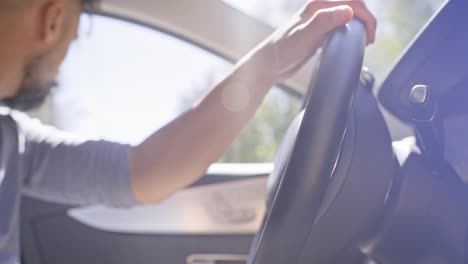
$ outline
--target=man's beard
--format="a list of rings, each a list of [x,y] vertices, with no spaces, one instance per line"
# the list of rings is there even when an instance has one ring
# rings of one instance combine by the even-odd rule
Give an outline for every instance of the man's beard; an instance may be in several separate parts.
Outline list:
[[[36,88],[30,88],[22,86],[19,91],[15,96],[3,99],[4,104],[10,108],[22,111],[30,111],[35,109],[41,106],[45,101],[48,97],[53,87],[57,85],[55,81],[48,85],[48,87],[38,89]]]
[[[10,108],[22,111],[30,111],[35,109],[41,106],[45,101],[47,99],[53,88],[57,86],[57,82],[55,80],[46,82],[42,82],[37,80],[37,74],[40,70],[40,57],[32,62],[26,67],[21,85],[16,95],[8,98],[2,99],[3,103]]]

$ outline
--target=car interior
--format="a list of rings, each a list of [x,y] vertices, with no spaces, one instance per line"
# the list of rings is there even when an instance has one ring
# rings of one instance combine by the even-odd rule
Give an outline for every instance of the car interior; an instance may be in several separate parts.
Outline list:
[[[468,263],[468,160],[468,138],[468,120],[467,91],[464,85],[468,84],[468,18],[468,2],[461,0],[446,1],[406,49],[382,82],[376,82],[372,69],[363,67],[366,37],[363,26],[357,19],[332,32],[319,55],[310,62],[296,75],[283,84],[283,89],[290,90],[302,99],[302,108],[290,125],[272,164],[234,166],[215,164],[201,180],[159,205],[129,209],[115,209],[98,206],[77,207],[40,201],[30,197],[23,198],[21,226],[22,260],[24,264],[96,263],[278,264],[289,263],[342,263],[371,264]],[[196,45],[214,51],[229,60],[234,61],[274,30],[218,0],[188,1],[103,0],[99,10],[100,14],[168,32]],[[395,119],[411,129],[407,137],[396,142],[392,136]],[[225,32],[231,31],[235,22],[237,28],[245,28],[245,37],[240,40]],[[214,15],[203,15],[202,7],[209,8]],[[196,15],[188,16],[184,10]]]

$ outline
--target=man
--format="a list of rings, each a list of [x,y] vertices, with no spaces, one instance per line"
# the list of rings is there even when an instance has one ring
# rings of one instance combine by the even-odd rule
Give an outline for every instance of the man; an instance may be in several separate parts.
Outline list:
[[[361,19],[366,25],[369,43],[374,42],[376,21],[363,2],[358,0],[332,2],[324,1],[315,1],[308,4],[285,25],[260,44],[236,64],[230,73],[211,90],[197,106],[156,132],[138,146],[130,146],[104,141],[83,141],[32,120],[13,109],[27,110],[41,103],[53,85],[55,76],[71,42],[76,38],[80,15],[84,7],[93,6],[93,0],[0,0],[0,33],[2,37],[0,48],[0,100],[10,107],[1,109],[0,120],[0,263],[18,263],[18,226],[20,194],[24,193],[51,201],[78,204],[97,203],[125,207],[137,204],[158,203],[180,189],[191,184],[204,174],[209,165],[220,157],[252,116],[270,87],[290,76],[312,55],[321,44],[329,31],[348,22],[355,16]]]

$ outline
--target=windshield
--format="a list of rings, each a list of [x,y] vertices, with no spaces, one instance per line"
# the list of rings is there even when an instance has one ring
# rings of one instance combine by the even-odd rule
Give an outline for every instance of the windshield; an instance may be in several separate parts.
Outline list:
[[[388,72],[406,47],[414,37],[423,27],[435,12],[441,7],[445,0],[428,0],[422,1],[394,0],[365,0],[366,3],[376,16],[379,22],[376,43],[368,48],[366,57],[365,64],[375,76],[378,83],[382,82]],[[225,2],[266,23],[276,28],[283,23],[308,0],[224,0]]]

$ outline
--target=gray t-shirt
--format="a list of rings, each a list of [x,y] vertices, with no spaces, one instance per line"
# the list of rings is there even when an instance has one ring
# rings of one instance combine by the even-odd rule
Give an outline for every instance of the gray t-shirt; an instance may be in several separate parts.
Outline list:
[[[38,121],[30,118],[23,114],[0,107],[0,264],[19,264],[19,211],[22,195],[24,194],[48,201],[77,205],[96,204],[102,204],[117,207],[128,207],[136,204],[129,182],[128,151],[129,146],[100,140],[84,140],[42,124]]]

